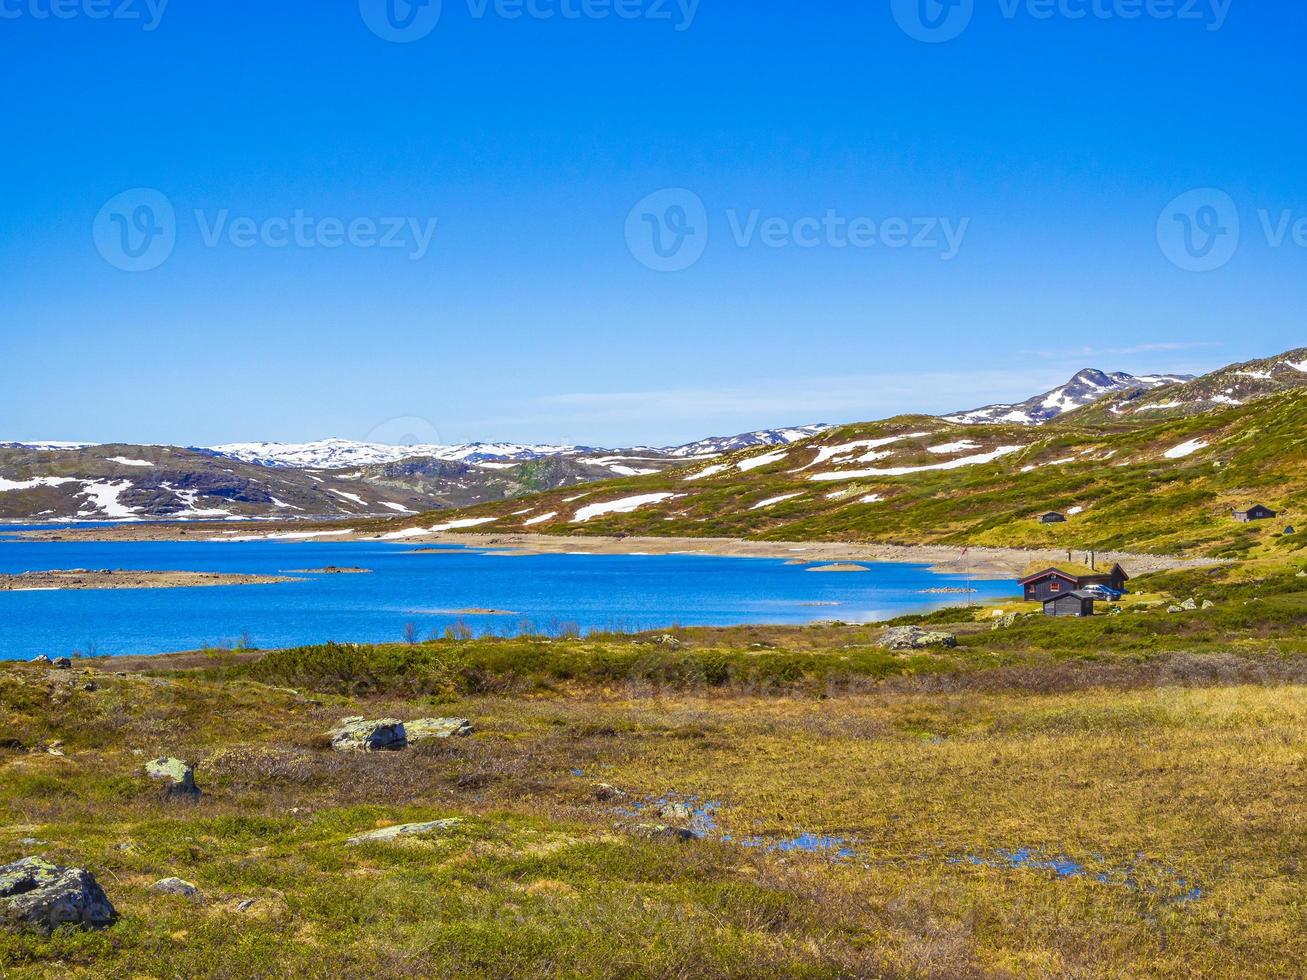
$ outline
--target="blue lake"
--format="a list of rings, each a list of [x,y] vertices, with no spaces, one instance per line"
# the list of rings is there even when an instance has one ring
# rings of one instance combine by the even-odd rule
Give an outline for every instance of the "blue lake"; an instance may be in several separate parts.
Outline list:
[[[0,536],[0,573],[78,568],[274,574],[327,566],[368,568],[372,574],[302,575],[303,581],[274,585],[163,589],[0,592],[0,660],[81,652],[109,655],[158,653],[233,645],[243,638],[256,647],[271,648],[329,641],[399,642],[412,621],[423,638],[462,621],[477,634],[514,635],[523,631],[552,633],[573,626],[582,630],[648,630],[680,625],[799,624],[824,620],[867,622],[968,601],[965,595],[924,595],[925,589],[966,585],[963,577],[933,574],[922,565],[867,563],[868,573],[814,573],[780,559],[732,558],[691,555],[510,555],[452,547],[419,554],[416,546],[385,542],[29,542]],[[1014,595],[1013,582],[976,580],[973,600]],[[459,614],[469,608],[504,610],[511,616]]]

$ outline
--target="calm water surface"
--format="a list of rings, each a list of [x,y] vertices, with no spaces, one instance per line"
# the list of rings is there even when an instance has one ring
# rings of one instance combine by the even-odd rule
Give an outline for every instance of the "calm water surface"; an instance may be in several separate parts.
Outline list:
[[[453,547],[417,554],[417,546],[383,542],[30,542],[4,538],[0,527],[0,573],[73,568],[257,573],[268,574],[333,565],[369,568],[373,574],[303,575],[301,581],[277,585],[174,589],[0,592],[0,660],[86,652],[112,655],[168,652],[234,644],[243,637],[257,647],[268,648],[329,641],[398,642],[411,621],[424,637],[463,620],[477,634],[514,634],[524,629],[552,631],[573,623],[583,631],[657,629],[675,625],[798,624],[821,620],[870,621],[967,601],[967,596],[922,594],[925,589],[965,585],[965,577],[932,574],[922,565],[867,563],[868,573],[813,573],[783,560],[700,556],[539,555],[517,556]],[[975,600],[1015,594],[1012,582],[975,581]],[[512,616],[459,615],[466,608],[505,610]]]

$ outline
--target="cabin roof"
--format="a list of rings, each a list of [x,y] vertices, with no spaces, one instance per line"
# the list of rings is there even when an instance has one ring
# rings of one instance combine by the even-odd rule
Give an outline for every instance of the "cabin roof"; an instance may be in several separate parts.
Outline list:
[[[1086,590],[1076,590],[1049,597],[1043,601],[1046,604],[1070,597],[1082,600],[1096,601],[1099,597],[1093,593]]]
[[[1119,569],[1123,580],[1130,577],[1118,563],[1108,567],[1096,569],[1084,564],[1071,562],[1064,562],[1054,566],[1030,565],[1018,583],[1023,584],[1054,574],[1059,574],[1068,579],[1077,579],[1095,577],[1110,577]]]

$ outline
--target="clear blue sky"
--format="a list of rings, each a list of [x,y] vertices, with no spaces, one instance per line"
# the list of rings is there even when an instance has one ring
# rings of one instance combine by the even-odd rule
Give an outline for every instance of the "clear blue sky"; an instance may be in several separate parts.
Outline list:
[[[967,29],[944,43],[921,43],[900,29],[889,0],[789,3],[701,0],[690,22],[674,0],[620,0],[637,18],[510,17],[478,0],[444,0],[439,23],[424,38],[393,44],[370,30],[356,0],[172,1],[156,21],[147,0],[71,0],[72,18],[44,17],[52,0],[0,0],[0,135],[0,437],[209,444],[233,440],[415,434],[439,439],[659,443],[779,424],[876,418],[904,410],[943,411],[1035,392],[1084,366],[1133,371],[1198,370],[1307,343],[1307,247],[1268,241],[1257,211],[1307,218],[1302,5],[1243,1],[1194,3],[1194,19],[1125,16],[1146,0],[1093,0],[1102,16],[1067,17],[1092,1],[1029,0],[976,0]],[[281,217],[438,219],[428,252],[415,261],[415,248],[238,247],[225,231],[210,245],[204,235],[224,214],[263,226]],[[953,258],[934,248],[766,245],[761,232],[741,247],[731,225],[758,218],[943,218],[966,231]],[[1230,195],[1242,225],[1239,249],[1214,271],[1180,269],[1158,242],[1159,214],[1177,194],[1209,186]],[[708,235],[701,259],[679,272],[654,271],[636,259],[624,233],[635,202],[667,187],[690,189],[704,204]],[[125,272],[101,256],[93,230],[106,202],[134,187],[158,190],[176,210],[175,248],[156,269]],[[581,10],[582,0],[535,0],[544,11]],[[141,16],[92,18],[101,3]]]

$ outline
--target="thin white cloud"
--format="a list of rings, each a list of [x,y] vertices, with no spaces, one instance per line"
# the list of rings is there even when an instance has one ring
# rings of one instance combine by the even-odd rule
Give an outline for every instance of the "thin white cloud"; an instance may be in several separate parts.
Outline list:
[[[1022,351],[1022,355],[1061,359],[1082,357],[1125,356],[1152,353],[1163,353],[1189,350],[1218,348],[1224,346],[1221,342],[1197,341],[1148,343],[1122,347],[1096,347],[1088,345],[1077,348],[1060,348],[1052,350],[1032,350]]]

